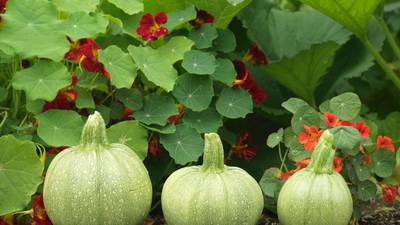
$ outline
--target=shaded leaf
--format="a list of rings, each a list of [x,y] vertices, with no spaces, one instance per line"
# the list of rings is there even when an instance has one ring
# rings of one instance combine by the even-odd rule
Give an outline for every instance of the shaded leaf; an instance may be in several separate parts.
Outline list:
[[[116,98],[120,101],[127,107],[133,110],[138,110],[142,108],[143,104],[143,98],[141,92],[137,89],[128,89],[124,88],[122,89],[118,89],[116,92]]]
[[[225,53],[229,53],[235,50],[237,44],[236,42],[236,38],[234,34],[231,30],[227,29],[217,29],[218,35],[217,39],[214,40],[214,49],[221,52]]]
[[[162,126],[166,125],[167,121],[169,117],[178,113],[174,100],[168,96],[162,96],[155,94],[150,94],[144,97],[144,101],[143,108],[139,110],[134,112],[134,117],[143,123],[148,125],[153,124],[161,125]]]
[[[208,48],[212,46],[213,42],[218,36],[218,35],[217,31],[212,24],[203,24],[201,27],[196,29],[197,28],[193,29],[189,32],[189,38],[194,42],[197,49],[204,49]]]
[[[246,91],[240,88],[225,88],[221,93],[216,103],[216,108],[219,113],[224,116],[231,119],[240,118],[244,118],[248,114],[252,112],[253,108],[253,103],[250,94]]]
[[[357,194],[360,199],[364,201],[367,201],[375,197],[377,192],[377,188],[375,184],[372,182],[368,180],[367,181],[363,181],[358,183],[357,186]]]
[[[396,162],[395,154],[388,149],[379,149],[374,152],[374,153],[372,157],[373,165],[375,174],[381,177],[388,177],[392,175]]]
[[[209,108],[205,110],[200,112],[194,112],[190,110],[185,110],[185,114],[183,118],[183,122],[191,127],[195,129],[200,133],[204,133],[217,132],[218,130],[223,124],[221,116],[217,112],[214,108]]]
[[[234,66],[231,60],[222,58],[218,58],[216,61],[216,68],[214,72],[214,73],[211,74],[211,78],[215,80],[219,81],[231,87],[236,77],[236,71]]]

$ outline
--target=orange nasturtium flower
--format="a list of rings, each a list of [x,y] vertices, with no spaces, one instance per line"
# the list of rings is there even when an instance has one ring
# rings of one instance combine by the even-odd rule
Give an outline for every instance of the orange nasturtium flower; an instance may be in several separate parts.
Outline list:
[[[314,125],[310,126],[304,125],[303,126],[304,131],[299,134],[298,137],[298,141],[302,144],[303,144],[305,149],[308,151],[312,151],[316,145],[320,137],[324,131],[325,130],[319,129]]]

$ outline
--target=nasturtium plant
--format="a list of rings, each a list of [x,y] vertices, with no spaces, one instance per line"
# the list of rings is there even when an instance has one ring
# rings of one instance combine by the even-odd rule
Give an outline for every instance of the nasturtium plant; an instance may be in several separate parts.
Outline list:
[[[103,135],[112,143],[123,144],[131,149],[127,154],[136,154],[149,171],[153,192],[153,206],[148,221],[156,224],[161,216],[160,195],[165,179],[178,168],[201,165],[206,133],[218,133],[225,149],[220,161],[231,167],[241,167],[257,180],[265,196],[265,209],[273,213],[277,213],[277,201],[281,188],[291,176],[306,168],[323,133],[327,131],[333,135],[332,146],[334,153],[332,168],[343,176],[351,191],[354,204],[354,221],[382,207],[392,207],[398,204],[400,176],[400,102],[398,98],[400,86],[399,70],[400,50],[398,43],[400,28],[400,6],[394,0],[323,0],[275,0],[100,0],[0,0],[0,147],[0,224],[52,224],[46,213],[42,184],[52,160],[80,143],[82,129],[90,114],[102,115],[106,128]],[[229,199],[248,201],[238,194],[229,195]],[[270,218],[267,212],[262,218]],[[365,211],[370,206],[375,210]]]

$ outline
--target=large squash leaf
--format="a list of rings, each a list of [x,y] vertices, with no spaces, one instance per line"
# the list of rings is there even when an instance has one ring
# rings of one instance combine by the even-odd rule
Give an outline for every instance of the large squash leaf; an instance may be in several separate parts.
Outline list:
[[[355,33],[358,37],[363,38],[365,37],[369,19],[374,12],[376,8],[383,0],[362,0],[364,1],[356,0],[323,0],[325,1],[317,0],[301,0],[305,3],[327,15],[331,17]]]

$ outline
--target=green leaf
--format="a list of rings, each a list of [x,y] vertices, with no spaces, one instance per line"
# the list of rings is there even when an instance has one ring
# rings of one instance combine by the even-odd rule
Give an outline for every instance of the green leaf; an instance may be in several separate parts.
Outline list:
[[[69,36],[73,40],[77,40],[83,38],[87,38],[94,37],[100,33],[105,33],[108,25],[108,20],[104,17],[98,14],[91,16],[84,12],[77,12],[72,14],[71,14],[69,18],[63,23],[64,31],[65,29],[65,34]]]
[[[234,34],[231,30],[227,29],[217,29],[218,35],[217,39],[214,40],[214,49],[221,52],[225,53],[229,53],[235,50],[237,44],[236,42],[236,38]]]
[[[202,155],[203,151],[204,144],[202,139],[199,133],[194,129],[182,124],[176,126],[176,132],[172,134],[160,134],[160,142],[166,149],[177,164],[183,165],[189,162],[195,161]]]
[[[31,100],[27,98],[26,99],[26,108],[28,111],[34,113],[32,114],[37,114],[41,113],[43,108],[44,102],[43,100]]]
[[[190,49],[193,44],[191,41],[183,37],[174,37],[165,45],[156,50],[149,47],[143,47],[129,46],[128,50],[130,54],[133,58],[137,65],[144,74],[148,80],[159,86],[163,88],[168,92],[172,90],[174,86],[175,82],[177,78],[177,72],[172,65],[177,61],[183,59],[183,54]]]
[[[162,11],[167,12],[171,12],[185,9],[188,5],[191,5],[191,1],[175,0],[143,0],[145,9],[145,12],[149,12],[154,14],[159,12]]]
[[[169,117],[178,113],[174,100],[168,96],[163,96],[155,94],[150,94],[144,97],[144,101],[143,108],[139,110],[134,112],[134,117],[143,123],[148,125],[153,124],[161,125],[162,126],[166,125],[167,121]]]
[[[246,0],[227,0],[230,4],[234,5],[234,6],[239,4],[245,1]]]
[[[96,10],[97,6],[100,2],[100,0],[52,0],[53,4],[56,5],[59,10],[70,12],[70,13],[82,11],[83,12],[93,12]]]
[[[182,67],[188,72],[194,74],[203,75],[212,74],[215,72],[216,66],[216,60],[214,56],[210,53],[200,51],[196,50],[192,50],[185,53],[184,58],[182,63]]]
[[[332,111],[332,113],[336,114],[341,120],[351,120],[357,117],[360,111],[361,107],[361,101],[357,94],[349,92],[348,92],[335,97],[330,100],[329,105],[329,106]]]
[[[355,166],[355,170],[358,178],[360,181],[364,181],[369,179],[370,177],[370,172],[368,168],[369,167],[363,164],[356,164]]]
[[[130,15],[132,15],[143,11],[144,9],[143,0],[107,0],[111,3],[122,10],[126,13]]]
[[[53,100],[56,96],[59,90],[64,87],[68,86],[71,82],[71,77],[66,67],[61,63],[49,61],[40,61],[40,62],[27,69],[21,70],[16,73],[13,82],[13,87],[18,90],[24,90],[28,98],[32,100],[41,99],[49,101]]]
[[[56,147],[65,146],[74,146],[80,144],[80,138],[82,129],[84,125],[84,121],[80,115],[74,111],[62,110],[50,110],[35,116],[39,121],[39,126],[37,130],[38,136],[45,141],[48,145]]]
[[[7,9],[6,13],[2,15],[2,26],[0,30],[0,43],[8,44],[19,54],[24,58],[29,58],[35,56],[52,59],[52,60],[57,61],[63,59],[64,55],[68,50],[69,46],[62,27],[61,21],[58,20],[58,12],[52,3],[46,0],[37,0],[33,1],[29,0],[10,0],[7,5]]]
[[[395,154],[388,149],[379,149],[374,152],[372,158],[375,174],[381,177],[388,177],[392,175],[396,162]]]
[[[230,59],[218,58],[216,61],[216,68],[214,72],[214,73],[211,74],[212,79],[219,81],[231,87],[236,77],[236,71],[234,66]]]
[[[247,91],[240,88],[225,88],[221,93],[216,103],[216,108],[219,113],[224,116],[231,119],[240,118],[244,118],[248,114],[252,112],[253,108],[253,104],[252,99],[250,95]]]
[[[192,29],[189,33],[189,38],[194,42],[197,49],[204,49],[208,48],[212,46],[213,42],[218,36],[218,34],[216,28],[211,24],[204,24],[199,28],[195,29],[197,28]]]
[[[76,104],[77,108],[81,109],[86,108],[94,109],[95,107],[95,103],[91,92],[88,90],[81,88],[79,88],[78,91],[78,95],[76,100]]]
[[[104,50],[100,51],[99,55],[99,59],[104,65],[107,70],[111,76],[111,83],[118,88],[130,88],[135,80],[137,73],[137,68],[131,57],[126,53],[116,46],[113,45],[108,47]]]
[[[337,148],[338,148],[352,156],[353,156],[359,153],[359,146],[362,140],[362,139],[358,130],[352,127],[348,126],[341,126],[333,128],[328,130],[334,135],[334,140],[333,145]]]
[[[285,58],[292,58],[302,51],[310,49],[310,47],[316,44],[320,44],[331,41],[340,45],[345,43],[351,34],[348,30],[330,18],[314,10],[305,10],[297,12],[292,12],[277,10],[272,10],[268,13],[270,7],[266,2],[265,9],[261,10],[257,8],[253,8],[254,12],[247,12],[244,16],[248,27],[248,31],[253,39],[264,52],[268,54],[269,61],[276,61]],[[254,18],[248,18],[252,16],[246,14],[254,14]],[[254,7],[264,7],[254,4]]]
[[[142,108],[143,104],[143,98],[141,92],[137,89],[128,89],[124,88],[122,89],[118,89],[116,92],[116,98],[120,101],[127,107],[133,110],[138,110]]]
[[[363,38],[365,34],[369,19],[372,15],[377,7],[383,0],[370,0],[366,1],[350,0],[327,0],[323,1],[315,0],[301,0],[305,3],[325,14],[331,17],[355,33],[358,37]]]
[[[200,133],[204,133],[217,132],[219,128],[223,125],[222,119],[221,117],[214,108],[209,108],[205,110],[200,112],[194,112],[190,110],[185,110],[185,114],[183,118],[183,122],[189,126],[195,129]]]
[[[314,97],[313,95],[315,89],[319,83],[320,78],[325,74],[327,69],[331,66],[334,53],[338,49],[339,45],[333,42],[324,43],[312,46],[311,49],[303,51],[291,59],[285,58],[278,62],[264,66],[265,73],[270,76],[296,94],[309,102],[313,102]]]
[[[268,134],[267,142],[267,146],[271,148],[273,148],[277,146],[283,139],[283,129],[281,128],[276,132],[274,132],[269,135]]]
[[[194,111],[201,111],[208,108],[214,94],[213,85],[212,80],[205,76],[199,76],[188,74],[184,74],[179,77],[172,92],[172,93],[177,99],[181,103],[188,108]]]
[[[196,18],[196,11],[194,6],[192,5],[191,5],[186,8],[182,10],[176,11],[171,12],[167,14],[168,18],[168,22],[163,26],[166,27],[170,32],[176,28]]]
[[[281,173],[281,171],[277,168],[272,168],[266,169],[260,181],[259,182],[261,188],[264,194],[265,195],[272,198],[277,198],[281,187],[282,187],[283,183],[283,182],[279,177]]]
[[[134,120],[127,121],[123,121],[113,125],[107,129],[107,135],[110,143],[119,143],[124,144],[131,148],[139,157],[139,158],[143,160],[146,158],[148,149],[147,130],[141,126],[138,121]]]
[[[360,199],[364,201],[367,201],[375,197],[377,192],[377,189],[376,184],[368,180],[367,181],[363,181],[358,183],[357,186],[357,194]]]
[[[294,114],[296,113],[296,111],[305,106],[307,106],[311,107],[310,105],[303,100],[298,98],[291,98],[286,101],[282,103],[282,107],[289,111],[290,112]]]
[[[108,79],[104,76],[98,76],[98,74],[94,73],[90,73],[83,70],[77,70],[75,74],[77,75],[79,83],[78,81],[77,85],[78,87],[90,90],[95,90],[93,89],[99,90],[103,92],[108,92]]]
[[[0,188],[1,192],[0,199],[0,216],[19,211],[25,209],[31,200],[31,196],[36,192],[37,188],[42,181],[43,164],[37,155],[35,145],[29,141],[20,141],[11,135],[8,135],[0,137],[0,175],[1,179]]]
[[[183,36],[174,36],[165,44],[157,49],[158,52],[164,57],[172,64],[183,59],[184,58],[184,54],[192,48],[193,44],[193,42],[189,39]]]
[[[400,121],[400,112],[398,111],[394,112],[393,112],[388,115],[383,122],[382,127],[384,136],[385,135],[391,137],[394,143],[400,144],[400,131],[399,127]]]
[[[311,152],[307,151],[302,144],[298,141],[297,137],[296,137],[292,139],[291,139],[288,144],[290,149],[288,155],[289,159],[296,162],[297,161],[305,159],[311,157]]]
[[[226,28],[229,24],[233,18],[240,10],[248,5],[251,1],[252,0],[245,0],[240,2],[240,4],[234,5],[233,5],[226,0],[215,0],[211,1],[207,0],[194,0],[196,7],[203,10],[207,11],[209,13],[214,16],[215,21],[214,22],[215,26],[219,28]]]
[[[291,125],[294,132],[297,133],[303,131],[303,125],[311,126],[314,125],[318,127],[319,127],[320,121],[319,117],[319,113],[314,110],[313,108],[307,105],[298,109],[294,114],[291,121]]]
[[[176,129],[176,126],[173,124],[167,124],[166,126],[154,125],[148,125],[141,123],[139,124],[149,130],[162,134],[170,134],[175,133]]]

